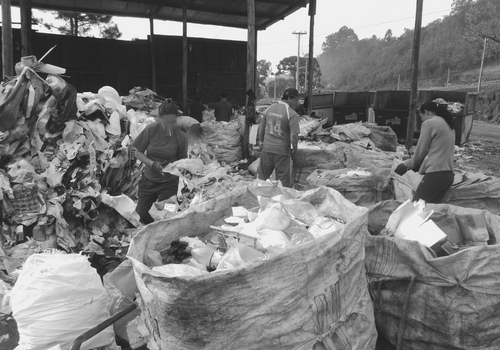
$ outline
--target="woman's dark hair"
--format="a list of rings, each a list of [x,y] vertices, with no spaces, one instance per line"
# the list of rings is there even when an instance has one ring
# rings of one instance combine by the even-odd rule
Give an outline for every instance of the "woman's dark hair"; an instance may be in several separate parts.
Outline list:
[[[159,116],[172,114],[177,115],[179,115],[179,111],[176,103],[169,99],[168,99],[162,103],[159,108],[158,113],[159,111]]]
[[[435,102],[431,101],[428,101],[421,105],[419,109],[421,113],[425,113],[425,111],[428,111],[433,113],[440,117],[442,117],[453,131],[454,127],[454,123],[452,114],[449,112],[447,104],[439,104]]]

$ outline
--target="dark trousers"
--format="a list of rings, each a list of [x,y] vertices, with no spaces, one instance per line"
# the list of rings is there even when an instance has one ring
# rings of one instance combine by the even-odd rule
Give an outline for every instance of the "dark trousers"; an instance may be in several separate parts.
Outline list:
[[[284,155],[265,152],[263,151],[260,158],[260,165],[258,171],[258,178],[264,181],[270,178],[274,170],[276,170],[276,178],[281,182],[284,187],[290,187],[290,155]]]
[[[144,174],[138,184],[138,201],[136,210],[145,226],[155,221],[148,212],[156,201],[163,201],[168,199],[177,194],[179,178],[166,182],[161,183],[150,181]]]
[[[424,177],[419,185],[413,198],[413,201],[417,201],[421,199],[428,203],[432,203],[437,204],[442,203],[446,195],[446,194],[453,184],[454,180],[454,173],[451,171],[444,171],[440,172],[427,173]]]

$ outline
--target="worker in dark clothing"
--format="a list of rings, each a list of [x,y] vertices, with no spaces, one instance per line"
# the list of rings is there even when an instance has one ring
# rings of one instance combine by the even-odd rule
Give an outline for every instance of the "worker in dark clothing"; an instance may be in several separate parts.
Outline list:
[[[232,115],[233,115],[233,111],[232,106],[228,101],[227,103],[227,95],[224,91],[221,94],[221,101],[217,103],[216,102],[215,108],[215,112],[214,112],[216,120],[217,121],[222,121],[229,122]]]
[[[286,187],[290,187],[290,157],[295,155],[298,147],[299,121],[299,116],[295,111],[299,103],[299,95],[297,90],[293,88],[289,88],[285,92],[281,101],[272,105],[266,112],[261,121],[259,131],[259,140],[265,140],[260,145],[261,152],[260,165],[258,171],[259,180],[267,180],[276,170],[276,178]]]
[[[171,174],[163,173],[163,169],[169,164],[181,159],[187,158],[188,146],[188,137],[176,126],[178,113],[178,107],[170,100],[166,100],[159,108],[159,122],[150,124],[138,135],[133,144],[136,150],[136,158],[146,165],[145,171],[139,183],[138,194],[138,200],[136,211],[139,215],[143,223],[147,225],[154,221],[149,212],[149,211],[156,200],[163,201],[168,199],[177,194],[179,178]]]
[[[195,119],[202,124],[203,120],[203,113],[206,109],[206,108],[199,97],[198,97],[192,105],[190,109],[190,117]]]

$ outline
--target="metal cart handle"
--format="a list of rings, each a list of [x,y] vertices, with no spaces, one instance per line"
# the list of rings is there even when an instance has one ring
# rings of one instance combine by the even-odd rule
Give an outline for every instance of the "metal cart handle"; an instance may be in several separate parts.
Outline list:
[[[89,330],[81,335],[75,340],[69,350],[80,350],[82,344],[86,341],[90,339],[105,329],[120,319],[127,315],[133,311],[137,308],[137,303],[132,304],[122,311],[114,315],[98,325]]]

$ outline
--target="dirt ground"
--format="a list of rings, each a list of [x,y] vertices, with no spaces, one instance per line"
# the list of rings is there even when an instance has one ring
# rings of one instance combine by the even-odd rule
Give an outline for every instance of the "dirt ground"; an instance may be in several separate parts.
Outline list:
[[[482,172],[491,176],[500,176],[500,125],[487,123],[479,121],[474,121],[472,133],[469,142],[463,146],[457,158],[457,168],[473,172]]]
[[[457,158],[457,168],[473,172],[482,172],[491,176],[500,176],[500,125],[490,124],[484,122],[476,121],[475,120],[471,137],[468,143],[462,147]],[[0,316],[0,350],[11,350],[16,347],[19,340],[15,322],[10,316]],[[381,339],[376,349],[387,350],[393,348]]]

